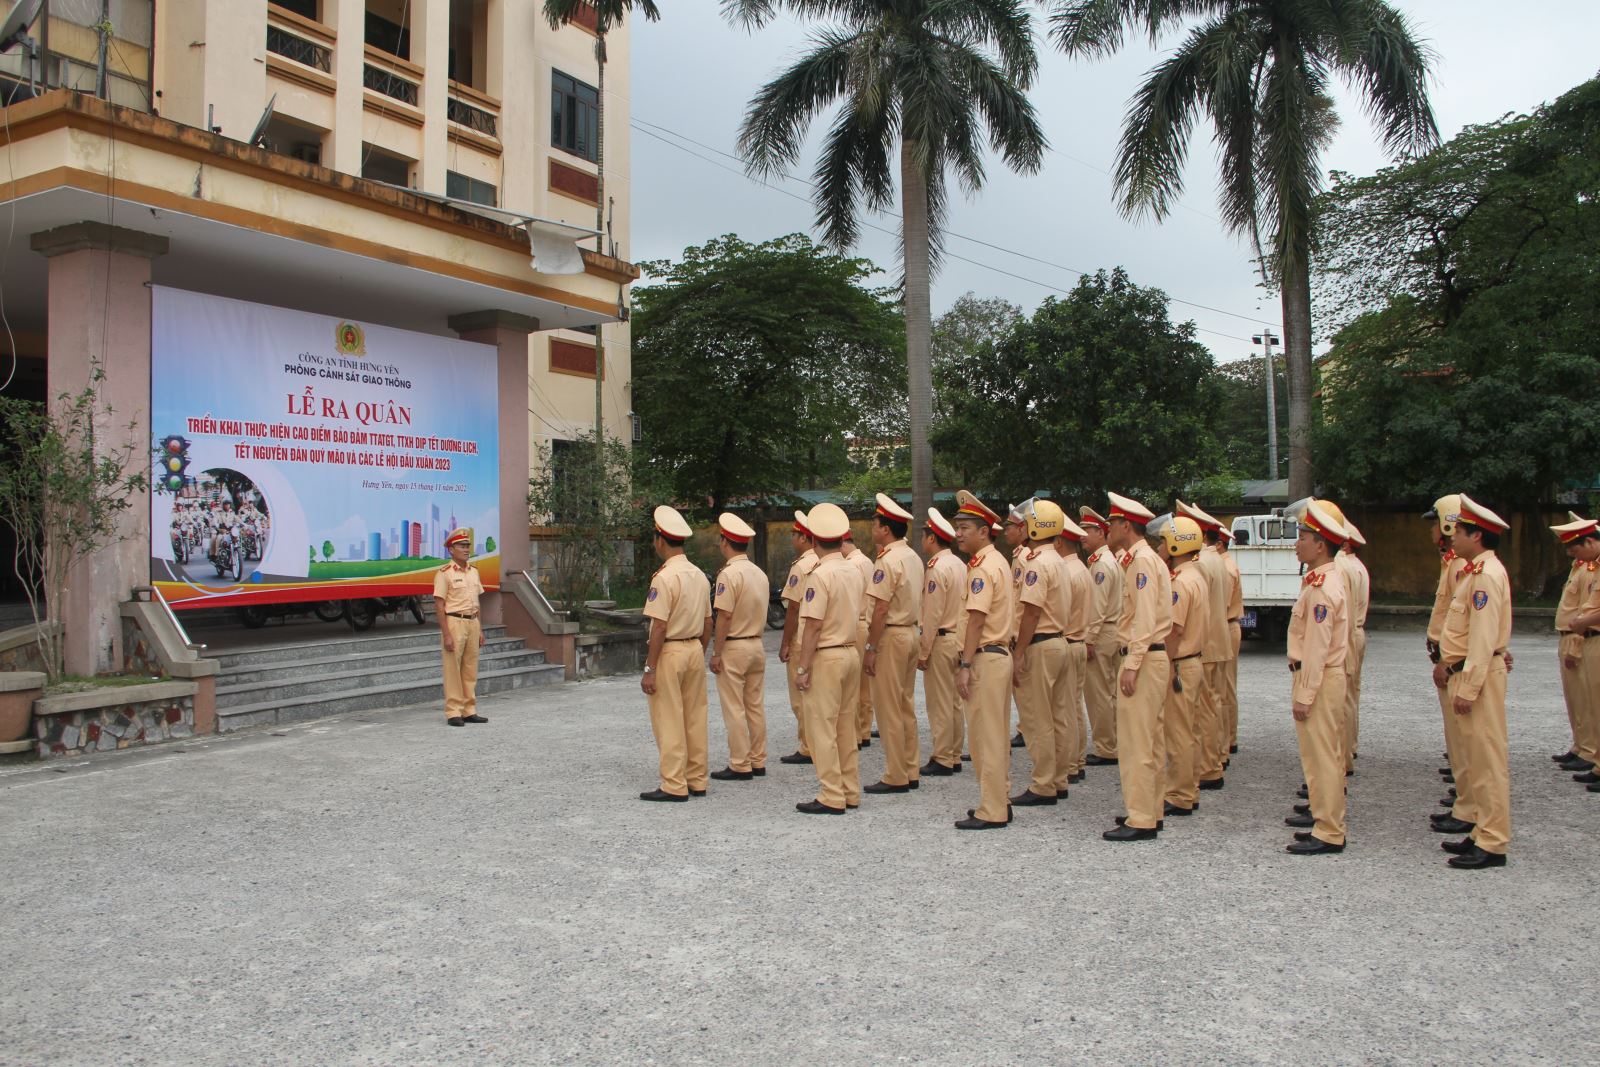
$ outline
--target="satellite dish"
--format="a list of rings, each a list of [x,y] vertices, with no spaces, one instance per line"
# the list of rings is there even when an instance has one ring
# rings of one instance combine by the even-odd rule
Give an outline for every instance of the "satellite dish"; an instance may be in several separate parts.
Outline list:
[[[39,15],[43,0],[15,0],[3,23],[0,23],[0,52],[8,51],[25,39],[26,32]]]
[[[268,102],[262,115],[248,140],[249,145],[253,147],[260,145],[264,139],[267,128],[273,116],[276,97],[275,92]]]

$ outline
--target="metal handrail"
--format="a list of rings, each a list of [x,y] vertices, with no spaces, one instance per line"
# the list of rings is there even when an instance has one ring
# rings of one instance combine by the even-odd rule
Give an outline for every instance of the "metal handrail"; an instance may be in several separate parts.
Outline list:
[[[529,584],[534,593],[538,598],[544,609],[552,615],[558,615],[537,582],[525,568],[519,572]]]
[[[176,629],[185,646],[192,651],[203,652],[208,648],[205,644],[198,644],[192,641],[170,605],[158,588],[151,586],[150,590],[153,599],[161,605],[167,617]]]

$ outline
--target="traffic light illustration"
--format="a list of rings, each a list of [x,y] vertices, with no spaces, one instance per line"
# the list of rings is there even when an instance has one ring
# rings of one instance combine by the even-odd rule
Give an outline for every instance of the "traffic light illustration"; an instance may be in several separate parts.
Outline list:
[[[160,479],[162,486],[168,490],[175,493],[183,488],[186,482],[186,471],[190,462],[188,454],[190,442],[180,435],[169,435],[163,439],[159,452],[159,462],[163,472]]]

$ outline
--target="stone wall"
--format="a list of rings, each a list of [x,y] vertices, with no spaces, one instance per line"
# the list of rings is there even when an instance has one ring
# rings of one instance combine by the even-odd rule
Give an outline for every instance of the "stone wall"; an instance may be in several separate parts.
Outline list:
[[[160,677],[166,673],[158,651],[135,619],[125,616],[121,619],[123,659],[121,669],[124,673]]]
[[[110,751],[140,745],[187,738],[195,736],[195,682],[168,682],[44,698],[35,703],[34,729],[39,757]]]
[[[590,678],[641,671],[644,664],[648,643],[648,630],[642,629],[596,634],[582,634],[577,639],[577,677]]]
[[[35,627],[30,624],[5,633],[0,641],[0,672],[21,671],[45,671],[44,659],[37,644]]]

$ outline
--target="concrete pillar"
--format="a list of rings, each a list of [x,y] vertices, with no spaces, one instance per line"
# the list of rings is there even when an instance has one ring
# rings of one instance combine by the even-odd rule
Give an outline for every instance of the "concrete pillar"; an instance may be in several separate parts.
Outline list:
[[[325,0],[323,18],[336,34],[333,74],[336,80],[335,119],[324,157],[324,164],[339,172],[360,176],[363,161],[364,55],[366,0]]]
[[[488,91],[501,99],[500,136],[503,147],[503,186],[500,191],[500,205],[506,209],[531,214],[543,214],[543,192],[545,183],[538,151],[542,139],[547,142],[550,104],[548,67],[530,59],[538,33],[548,31],[539,4],[516,4],[501,0],[490,0],[489,17]],[[540,91],[541,73],[544,79],[544,92]]]
[[[412,0],[415,23],[412,38],[412,61],[425,68],[420,103],[425,116],[423,131],[419,187],[422,191],[439,195],[446,195],[449,144],[448,140],[447,103],[448,97],[450,5],[449,0]]]
[[[168,238],[86,221],[31,235],[31,247],[48,259],[48,315],[47,370],[50,395],[77,394],[94,381],[101,400],[113,412],[96,432],[109,449],[132,444],[137,469],[150,474],[151,300],[151,260],[167,252]],[[72,674],[93,674],[120,668],[122,657],[119,603],[130,598],[132,586],[149,583],[150,534],[148,492],[141,492],[121,514],[117,541],[90,556],[71,573],[60,612],[65,628],[65,669]]]

